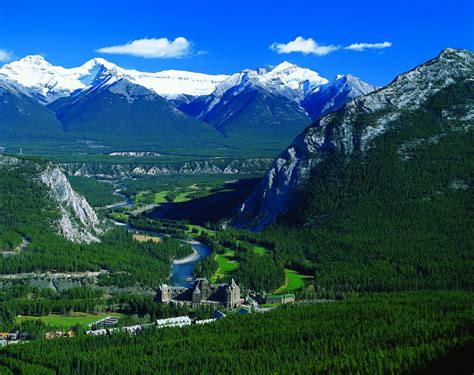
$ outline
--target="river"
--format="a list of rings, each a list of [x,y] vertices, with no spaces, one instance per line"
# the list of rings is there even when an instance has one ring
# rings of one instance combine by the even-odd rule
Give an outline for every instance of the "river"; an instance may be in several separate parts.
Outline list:
[[[191,286],[194,280],[193,273],[196,263],[200,260],[211,255],[212,251],[210,247],[194,239],[189,239],[185,241],[177,239],[180,241],[185,242],[191,245],[195,252],[191,255],[181,259],[174,259],[172,263],[170,280],[172,286],[184,286],[188,287]],[[122,183],[115,185],[119,188],[114,193],[115,195],[119,195],[123,197],[125,201],[108,206],[106,207],[111,209],[126,206],[130,208],[134,207],[133,201],[126,195],[122,193],[122,189],[125,187]],[[121,226],[130,231],[142,233],[150,236],[161,237],[165,237],[166,235],[159,232],[147,230],[137,230],[131,227],[127,224],[121,223],[114,221],[115,224]]]

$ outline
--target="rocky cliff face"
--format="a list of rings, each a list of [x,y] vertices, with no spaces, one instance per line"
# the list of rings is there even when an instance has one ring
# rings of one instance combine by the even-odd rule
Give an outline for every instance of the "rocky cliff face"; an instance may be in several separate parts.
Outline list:
[[[63,172],[55,165],[50,162],[25,158],[20,158],[7,155],[0,155],[0,169],[2,173],[4,186],[10,187],[10,189],[4,189],[2,198],[8,203],[2,207],[6,212],[1,212],[2,216],[7,218],[6,225],[14,223],[28,227],[28,218],[41,217],[43,228],[51,229],[71,241],[82,243],[100,242],[98,236],[107,229],[106,223],[100,219],[85,198],[76,193],[72,188]],[[22,205],[22,199],[24,195],[29,196],[29,201]]]
[[[62,235],[71,241],[88,243],[95,242],[100,242],[97,236],[103,232],[103,225],[95,212],[91,207],[85,198],[74,192],[66,177],[58,167],[50,165],[39,175],[40,181],[48,187],[52,199],[56,202],[59,209],[61,217],[55,224]]]
[[[388,131],[403,111],[414,112],[436,94],[454,84],[472,84],[474,77],[474,53],[464,50],[445,49],[438,57],[423,64],[406,73],[400,75],[391,83],[385,87],[348,103],[339,111],[326,115],[312,125],[296,138],[292,144],[274,161],[257,188],[242,205],[236,222],[237,226],[259,230],[269,224],[281,213],[286,210],[295,199],[295,190],[304,183],[313,167],[323,159],[328,150],[348,155],[356,151],[366,152],[371,146],[371,141]],[[458,128],[453,130],[466,130],[474,125],[474,108],[471,101],[470,105],[449,104],[442,114],[446,119],[455,118]],[[463,124],[459,129],[459,123]]]

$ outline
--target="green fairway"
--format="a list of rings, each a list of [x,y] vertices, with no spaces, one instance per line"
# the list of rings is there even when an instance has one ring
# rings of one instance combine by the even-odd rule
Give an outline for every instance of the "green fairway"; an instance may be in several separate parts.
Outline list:
[[[78,324],[85,327],[90,324],[109,316],[120,318],[124,316],[124,314],[116,313],[109,314],[103,313],[91,314],[93,313],[83,313],[77,312],[70,315],[60,315],[52,314],[45,316],[37,317],[39,316],[21,316],[17,317],[17,323],[20,324],[25,321],[30,320],[40,320],[44,323],[52,327],[65,329],[73,327]]]
[[[289,269],[285,269],[285,284],[276,290],[275,291],[276,294],[279,294],[291,292],[302,289],[304,286],[307,280],[312,279],[312,277],[299,274],[298,272]]]
[[[154,201],[155,204],[159,204],[166,203],[168,202],[165,197],[170,192],[168,191],[162,191],[160,192],[155,194]]]
[[[112,219],[115,220],[123,222],[127,222],[128,220],[128,215],[120,212],[112,212],[111,215]]]
[[[226,252],[223,254],[214,254],[214,258],[218,265],[218,268],[215,274],[211,277],[210,281],[214,283],[220,278],[225,276],[239,267],[239,263],[234,260],[235,252],[234,250],[226,249]]]
[[[193,230],[197,230],[199,234],[204,233],[213,236],[215,235],[215,231],[208,229],[198,225],[191,224],[187,224],[188,228],[188,234],[193,234],[192,232]]]
[[[187,190],[186,192],[182,192],[177,195],[173,202],[177,203],[190,201],[192,199],[188,197],[189,192]]]
[[[146,203],[147,196],[150,194],[150,191],[141,191],[137,193],[135,197],[135,202],[138,203]]]
[[[253,250],[256,254],[263,255],[270,252],[269,251],[269,250],[262,246],[258,245],[254,245],[253,248]]]

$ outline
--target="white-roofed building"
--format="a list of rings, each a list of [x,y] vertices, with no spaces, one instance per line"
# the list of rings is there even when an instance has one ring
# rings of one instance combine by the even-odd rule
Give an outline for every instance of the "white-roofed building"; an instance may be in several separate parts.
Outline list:
[[[156,321],[156,325],[158,328],[171,327],[181,327],[191,325],[192,321],[191,320],[188,316],[179,316],[181,317],[176,317],[163,319],[159,319]]]

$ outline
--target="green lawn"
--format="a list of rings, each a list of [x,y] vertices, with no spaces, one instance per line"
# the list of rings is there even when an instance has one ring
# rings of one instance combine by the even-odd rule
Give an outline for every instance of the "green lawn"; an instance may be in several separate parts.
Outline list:
[[[224,277],[229,273],[235,270],[239,267],[239,263],[234,260],[235,252],[234,250],[226,249],[226,252],[223,254],[214,254],[214,258],[218,265],[218,268],[215,274],[210,279],[211,283],[215,283],[218,279]]]
[[[116,313],[107,314],[103,313],[91,314],[93,313],[83,313],[77,312],[70,315],[60,315],[52,314],[45,316],[37,317],[39,316],[21,316],[17,317],[17,323],[19,324],[22,322],[29,320],[40,320],[44,323],[53,327],[58,328],[65,329],[73,327],[78,324],[85,327],[89,324],[93,323],[108,316],[113,316],[119,318],[125,316],[124,314]]]
[[[299,274],[298,272],[289,269],[285,269],[285,284],[276,290],[275,291],[276,294],[280,294],[292,292],[299,290],[303,288],[307,280],[312,279],[312,277]]]

